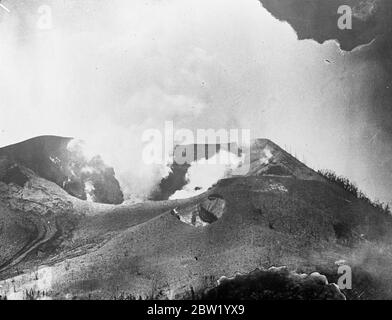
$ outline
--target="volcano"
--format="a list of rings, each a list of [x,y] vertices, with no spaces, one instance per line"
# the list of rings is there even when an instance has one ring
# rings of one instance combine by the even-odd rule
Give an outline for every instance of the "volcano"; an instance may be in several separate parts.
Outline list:
[[[76,179],[70,170],[73,158],[66,150],[67,138],[41,137],[1,149],[2,162],[0,180],[0,295],[9,299],[109,299],[138,298],[171,299],[237,297],[282,298],[390,299],[392,282],[390,278],[392,226],[392,217],[333,181],[319,174],[269,140],[259,139],[251,142],[249,171],[242,175],[234,175],[220,180],[207,191],[193,198],[177,200],[148,201],[136,204],[121,204],[90,202],[66,188],[64,181]],[[353,275],[352,289],[338,289],[335,284],[340,276],[337,268],[343,263],[351,267]],[[103,187],[111,186],[111,180],[102,180]]]
[[[283,176],[307,180],[313,180],[324,181],[323,177],[311,169],[268,139],[258,139],[253,142],[251,147],[239,147],[236,143],[220,144],[203,144],[181,145],[176,146],[173,153],[173,162],[170,168],[170,172],[168,176],[162,179],[159,185],[152,193],[150,197],[151,200],[166,200],[177,191],[182,189],[187,183],[187,173],[193,161],[198,161],[202,159],[208,160],[223,151],[229,152],[239,157],[246,155],[249,159],[249,166],[242,170],[241,175],[253,176],[268,175]],[[191,150],[191,158],[184,163],[183,156]]]

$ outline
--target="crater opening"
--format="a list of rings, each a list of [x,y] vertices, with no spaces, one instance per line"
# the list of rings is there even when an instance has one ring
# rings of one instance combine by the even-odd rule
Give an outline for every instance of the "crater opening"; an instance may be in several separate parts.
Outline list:
[[[187,224],[191,225],[195,227],[204,227],[215,222],[220,219],[223,215],[226,206],[226,202],[223,197],[218,194],[214,194],[207,197],[207,198],[196,204],[185,207],[177,208],[173,209],[170,213],[181,221]]]

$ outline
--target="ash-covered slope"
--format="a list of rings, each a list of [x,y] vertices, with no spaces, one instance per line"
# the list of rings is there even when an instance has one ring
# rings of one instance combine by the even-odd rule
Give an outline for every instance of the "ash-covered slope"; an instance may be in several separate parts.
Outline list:
[[[71,150],[68,146],[73,139],[53,136],[41,136],[26,141],[2,148],[0,148],[0,180],[8,184],[12,182],[21,186],[28,181],[19,168],[20,165],[31,170],[41,177],[55,183],[66,191],[71,195],[84,200],[89,199],[95,202],[114,204],[122,203],[123,199],[123,195],[113,169],[105,165],[101,158],[97,156],[89,160],[84,157],[80,150]]]
[[[286,266],[289,272],[305,273],[301,279],[305,279],[315,272],[323,273],[331,283],[338,280],[338,263],[350,265],[353,273],[353,290],[342,290],[347,298],[354,299],[391,298],[390,266],[392,262],[392,218],[333,183],[318,178],[313,171],[268,140],[256,140],[251,156],[251,170],[247,175],[230,177],[219,181],[206,192],[194,198],[172,201],[148,202],[135,205],[102,205],[74,199],[56,185],[37,177],[30,177],[31,185],[3,184],[5,195],[0,200],[4,210],[0,212],[7,229],[12,225],[15,232],[2,233],[3,252],[8,252],[0,273],[0,293],[10,298],[25,298],[26,291],[39,295],[38,291],[53,299],[89,298],[98,299],[111,299],[125,297],[164,298],[186,298],[202,295],[205,289],[215,287],[222,276],[232,277],[239,273],[245,275],[256,269],[266,270],[274,266]],[[313,283],[313,279],[295,282],[290,275],[277,282],[292,288]],[[270,287],[262,285],[255,288],[261,297],[279,296],[282,291],[280,286],[275,293],[265,294]],[[41,211],[46,212],[37,223],[30,219]],[[303,288],[293,293],[293,297],[302,296]],[[329,289],[325,285],[325,278],[320,276],[324,284],[315,288]],[[49,206],[50,210],[38,210],[38,205]],[[305,297],[325,295],[315,295],[307,289]],[[55,225],[55,237],[48,225]],[[264,272],[261,278],[275,276]],[[339,291],[334,291],[333,296],[340,297]],[[52,205],[59,201],[62,205]]]
[[[16,183],[12,176],[8,182],[0,181],[0,273],[9,269],[17,265],[35,250],[37,256],[51,252],[64,238],[68,236],[78,220],[78,216],[74,211],[74,206],[79,200],[68,195],[64,190],[54,183],[39,177],[32,171],[20,165],[14,165],[13,171],[17,170],[18,176],[22,176],[27,181],[21,185],[20,180]],[[50,241],[51,245],[47,246]]]
[[[290,154],[268,139],[256,139],[251,143],[250,150],[250,164],[249,171],[245,174],[248,176],[269,175],[284,176],[289,176],[305,180],[312,180],[325,181],[320,175]]]

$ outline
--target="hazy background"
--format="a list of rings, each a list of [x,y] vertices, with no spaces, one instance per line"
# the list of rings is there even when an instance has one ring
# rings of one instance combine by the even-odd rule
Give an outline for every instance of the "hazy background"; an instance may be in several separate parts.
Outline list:
[[[46,1],[52,8],[53,29],[39,30],[36,24],[39,18],[37,10],[43,1],[2,1],[12,12],[0,11],[0,147],[45,133],[86,139],[93,150],[100,153],[108,163],[114,166],[123,186],[131,191],[135,186],[148,190],[157,180],[157,176],[141,163],[142,131],[149,128],[163,128],[164,120],[173,120],[177,128],[250,128],[253,137],[265,137],[288,149],[313,168],[329,168],[350,178],[372,197],[387,201],[392,199],[391,167],[392,163],[390,135],[371,112],[374,106],[375,86],[387,86],[383,63],[368,53],[372,46],[349,52],[342,52],[334,40],[319,44],[311,40],[298,40],[295,32],[288,23],[278,21],[255,0],[109,0],[60,0]]]

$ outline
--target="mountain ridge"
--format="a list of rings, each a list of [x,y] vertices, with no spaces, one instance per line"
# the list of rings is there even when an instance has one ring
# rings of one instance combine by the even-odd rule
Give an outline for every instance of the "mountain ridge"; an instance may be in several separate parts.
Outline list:
[[[252,174],[228,177],[218,181],[207,191],[194,197],[180,200],[152,201],[131,205],[127,203],[116,205],[93,203],[73,197],[56,184],[41,177],[31,170],[21,166],[21,171],[30,181],[23,184],[0,182],[0,229],[7,232],[0,232],[0,294],[11,299],[26,298],[26,292],[45,292],[45,297],[53,299],[112,299],[126,295],[138,297],[164,299],[179,299],[189,297],[190,292],[201,293],[208,288],[214,288],[222,276],[231,277],[238,273],[245,275],[256,269],[266,270],[274,266],[286,266],[287,270],[310,275],[316,272],[326,275],[329,282],[337,282],[337,261],[343,261],[353,269],[353,290],[342,290],[348,299],[362,299],[389,298],[392,284],[389,277],[392,252],[392,217],[378,212],[373,207],[336,185],[324,179],[308,179],[308,167],[299,164],[269,140],[259,140],[251,158]],[[281,165],[295,174],[270,174],[271,166]],[[262,276],[274,276],[268,272]],[[271,155],[265,152],[268,147]]]

